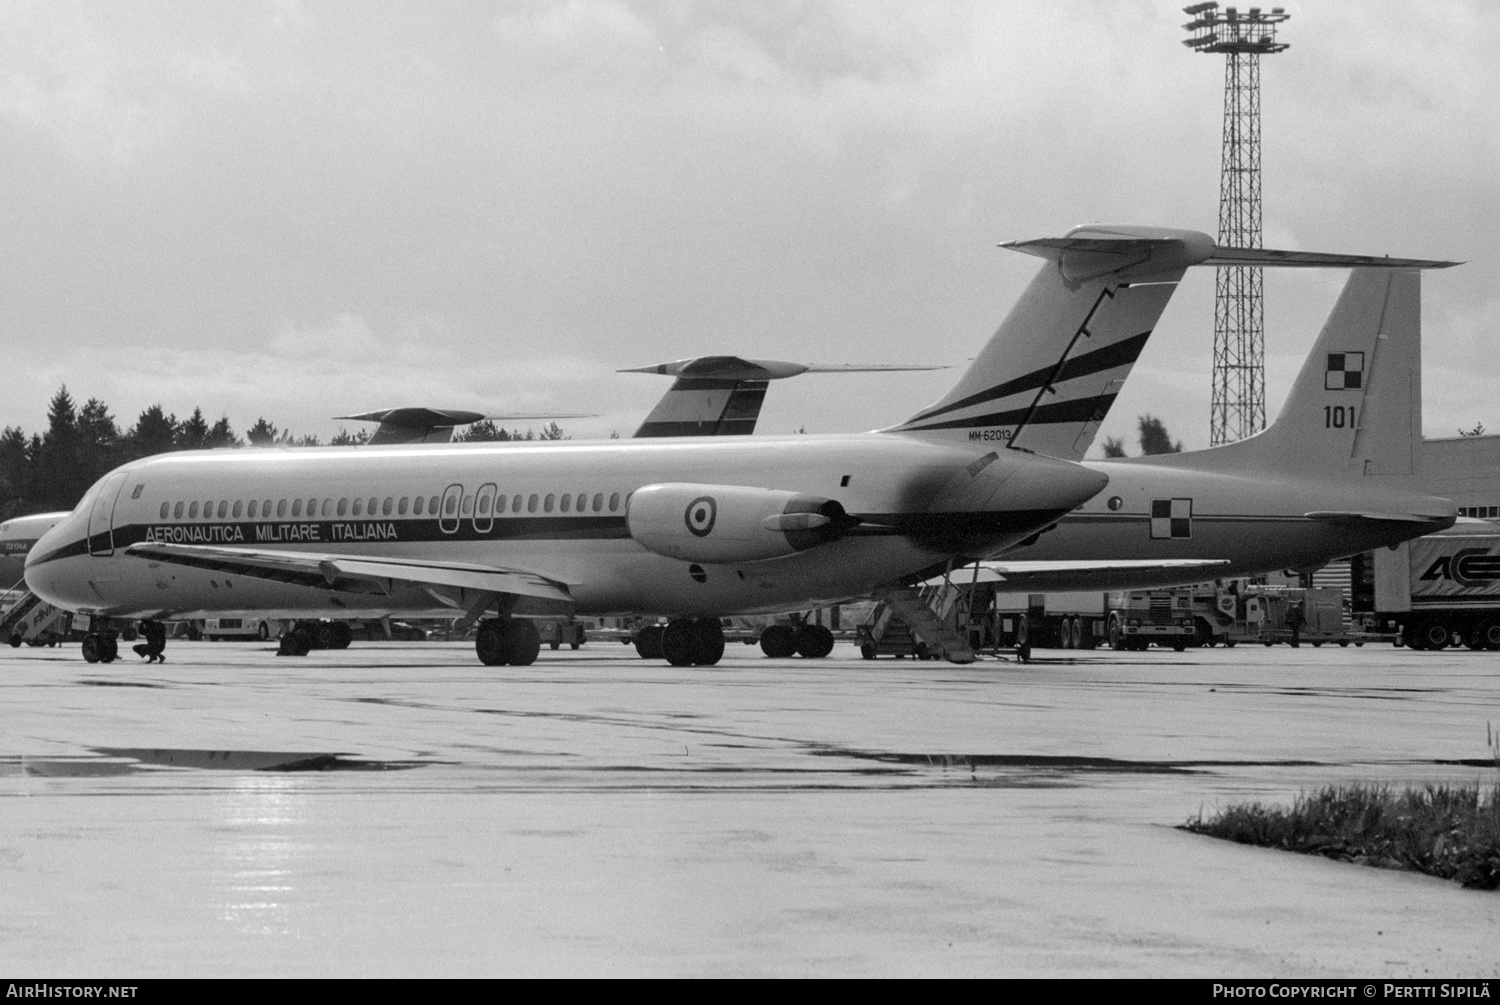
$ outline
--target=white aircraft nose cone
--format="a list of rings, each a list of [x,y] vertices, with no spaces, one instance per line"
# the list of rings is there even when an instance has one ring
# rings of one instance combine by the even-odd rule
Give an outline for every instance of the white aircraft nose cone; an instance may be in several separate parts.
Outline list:
[[[1034,454],[1006,480],[1001,489],[1009,504],[1018,509],[1058,512],[1071,511],[1102,491],[1109,482],[1108,476],[1078,464]]]

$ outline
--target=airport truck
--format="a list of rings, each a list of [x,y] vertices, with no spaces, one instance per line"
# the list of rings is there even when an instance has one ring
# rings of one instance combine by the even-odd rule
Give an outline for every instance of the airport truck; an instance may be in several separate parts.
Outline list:
[[[1500,650],[1500,528],[1484,520],[1462,519],[1449,529],[1356,557],[1351,562],[1352,603],[1357,615],[1364,615],[1379,629],[1399,633],[1400,643],[1417,650],[1439,649],[1462,644],[1476,650]]]

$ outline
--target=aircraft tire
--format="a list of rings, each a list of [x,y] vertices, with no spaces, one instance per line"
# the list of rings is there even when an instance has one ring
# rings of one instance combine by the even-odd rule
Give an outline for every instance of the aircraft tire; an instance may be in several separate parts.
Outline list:
[[[663,658],[662,647],[662,637],[664,629],[658,625],[651,625],[637,631],[634,644],[638,655],[641,659],[654,660]]]
[[[99,636],[91,634],[84,638],[81,647],[82,655],[86,662],[93,664],[100,662],[101,657],[99,647]]]
[[[480,623],[475,641],[476,653],[482,664],[488,666],[503,665],[506,661],[505,633],[501,623],[493,618]]]
[[[715,666],[722,658],[725,648],[725,643],[722,625],[717,619],[701,618],[692,623],[693,655],[693,664],[699,666]]]
[[[13,648],[19,648],[22,642],[21,636],[17,633],[12,633],[9,639],[9,645]]]
[[[765,628],[760,637],[760,647],[766,656],[772,658],[788,658],[796,654],[796,636],[791,626],[774,624]]]
[[[824,626],[804,624],[796,628],[793,635],[796,652],[804,658],[820,659],[826,657],[832,652],[834,641],[831,631]]]
[[[1126,648],[1126,641],[1120,619],[1117,615],[1111,614],[1108,625],[1108,638],[1110,649],[1123,652]]]
[[[338,649],[347,649],[352,642],[353,634],[352,630],[348,624],[343,622],[332,622],[334,638],[331,648]]]
[[[505,645],[506,663],[513,666],[526,666],[534,663],[540,652],[541,643],[540,636],[535,626],[529,621],[517,619],[512,621],[505,637]]]
[[[872,660],[876,659],[876,650],[874,644],[869,642],[864,642],[860,648],[860,652],[863,659],[868,660]]]
[[[684,619],[675,619],[667,625],[662,633],[660,646],[662,655],[671,666],[678,667],[692,666],[695,662],[697,643],[694,622]]]

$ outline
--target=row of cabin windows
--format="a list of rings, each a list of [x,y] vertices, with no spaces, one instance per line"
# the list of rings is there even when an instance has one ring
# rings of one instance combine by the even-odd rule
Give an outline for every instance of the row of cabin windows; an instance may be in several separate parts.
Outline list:
[[[438,516],[441,505],[445,516],[461,515],[467,517],[475,514],[475,495],[453,496],[401,497],[338,499],[249,500],[248,504],[240,500],[162,502],[159,512],[159,519],[204,519],[273,518],[287,518],[403,516],[408,514]],[[498,516],[508,511],[518,513],[555,512],[598,513],[606,510],[606,496],[602,493],[561,494],[517,494],[512,498],[481,490],[478,496],[478,516]],[[607,496],[607,511],[613,513],[619,510],[622,496],[616,491]]]
[[[1494,519],[1500,515],[1500,507],[1494,506],[1475,506],[1471,507],[1458,507],[1458,516],[1490,519]]]

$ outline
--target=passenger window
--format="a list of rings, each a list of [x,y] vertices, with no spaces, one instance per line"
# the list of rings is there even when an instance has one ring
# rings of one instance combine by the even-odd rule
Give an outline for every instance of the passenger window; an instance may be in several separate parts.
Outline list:
[[[195,501],[190,504],[188,512],[188,519],[195,519],[197,518],[199,503]]]
[[[474,496],[470,495],[464,495],[461,507],[461,515],[467,517],[471,515],[473,511]]]
[[[276,511],[276,515],[279,519],[285,517],[287,509],[287,500],[283,499],[277,502]]]
[[[348,498],[340,498],[337,503],[336,510],[336,515],[342,517],[346,515],[348,508]]]
[[[144,483],[140,484],[137,484],[134,488],[130,498],[133,500],[139,499],[144,489]]]
[[[391,497],[386,497],[383,502],[382,507],[382,515],[390,516],[394,507],[394,499]]]
[[[608,507],[610,512],[616,512],[619,507],[620,496],[618,492],[610,494]]]
[[[212,501],[205,501],[203,508],[203,519],[210,519],[212,516],[212,509],[213,505]]]
[[[592,505],[592,511],[597,512],[602,511],[604,498],[603,493],[596,493],[593,498]]]
[[[490,513],[491,499],[488,494],[483,494],[478,499],[477,503],[479,516],[488,516]]]
[[[430,498],[428,504],[428,511],[430,515],[437,515],[439,510],[439,496],[435,495]]]
[[[538,495],[533,493],[529,497],[527,503],[527,511],[530,513],[534,513],[537,509],[539,499]]]
[[[548,493],[545,498],[543,508],[545,512],[549,513],[553,511],[555,498],[554,494]]]
[[[570,511],[571,494],[563,494],[558,505],[561,512],[566,513]]]
[[[360,498],[354,498],[352,506],[352,515],[357,517],[362,515],[363,507],[363,500]]]
[[[223,519],[227,516],[228,502],[226,501],[220,501],[218,504],[217,515],[219,519]]]
[[[292,501],[292,508],[291,513],[292,517],[296,518],[301,516],[302,508],[302,499],[297,499]]]
[[[444,511],[445,515],[452,516],[456,511],[458,503],[458,497],[455,495],[449,495],[445,501],[444,506]]]
[[[181,500],[175,503],[173,512],[174,514],[174,519],[180,519],[183,517],[184,509],[184,504]]]
[[[233,505],[232,512],[232,516],[237,519],[242,515],[243,506],[243,502],[239,500],[236,500]]]
[[[333,501],[331,498],[325,498],[322,503],[321,516],[326,517],[332,515]]]
[[[397,514],[403,516],[407,513],[408,507],[408,497],[401,497],[397,506]]]
[[[523,500],[522,494],[515,494],[512,504],[512,512],[518,513],[521,511]]]
[[[419,516],[423,513],[425,501],[424,497],[419,496],[414,498],[413,510],[413,514]]]
[[[262,501],[261,510],[261,514],[262,518],[267,519],[271,517],[272,513],[272,501],[268,499]]]
[[[249,503],[247,513],[248,517],[252,519],[256,518],[258,505],[257,501],[252,499]]]
[[[317,513],[317,501],[315,498],[307,500],[306,513],[309,518],[315,517]]]
[[[159,519],[165,519],[169,516],[170,505],[168,502],[162,502],[159,513]]]
[[[366,514],[372,517],[377,514],[378,501],[378,497],[372,497],[368,500]]]

